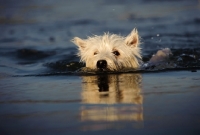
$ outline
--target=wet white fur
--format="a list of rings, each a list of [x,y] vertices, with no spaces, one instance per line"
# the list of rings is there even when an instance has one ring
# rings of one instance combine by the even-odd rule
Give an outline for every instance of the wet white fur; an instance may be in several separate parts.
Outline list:
[[[101,36],[96,35],[92,37],[88,37],[87,39],[81,39],[77,37],[73,38],[72,42],[77,45],[79,50],[78,55],[81,59],[81,63],[82,62],[86,63],[86,67],[93,69],[97,69],[96,64],[98,60],[106,60],[108,65],[107,69],[110,70],[114,71],[115,70],[119,70],[123,68],[132,68],[136,69],[140,67],[141,61],[141,48],[139,47],[140,43],[139,37],[138,33],[136,29],[133,29],[131,33],[128,36],[124,37],[119,35],[107,33],[103,33],[105,34]],[[118,56],[114,55],[113,52],[117,51],[121,54]]]
[[[163,48],[165,49],[158,50],[156,54],[153,55],[149,61],[149,63],[154,64],[161,62],[163,62],[168,61],[168,60],[172,54],[171,50],[168,48]]]

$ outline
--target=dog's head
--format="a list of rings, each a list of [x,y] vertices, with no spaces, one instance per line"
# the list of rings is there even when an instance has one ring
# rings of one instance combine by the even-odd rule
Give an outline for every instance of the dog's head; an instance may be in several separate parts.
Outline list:
[[[133,29],[131,33],[128,36],[124,37],[114,34],[105,33],[101,36],[97,36],[89,37],[86,39],[81,39],[77,37],[73,38],[72,41],[75,45],[77,45],[79,49],[78,56],[82,57],[81,58],[81,61],[86,63],[86,67],[93,69],[97,69],[103,71],[108,70],[115,71],[113,70],[118,70],[124,68],[138,68],[140,63],[141,58],[140,49],[139,44],[140,46],[140,42],[138,33],[136,29]]]

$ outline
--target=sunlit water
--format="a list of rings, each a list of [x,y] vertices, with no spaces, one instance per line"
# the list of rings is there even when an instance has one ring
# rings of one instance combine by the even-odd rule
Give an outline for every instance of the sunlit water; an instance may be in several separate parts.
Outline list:
[[[17,1],[12,0],[10,1],[0,1],[0,117],[0,134],[91,134],[109,134],[113,133],[118,134],[126,133],[147,134],[199,134],[200,122],[200,110],[198,106],[199,100],[199,84],[200,76],[199,72],[200,64],[200,16],[200,3],[196,0],[186,1],[188,0],[162,1],[153,0],[131,1],[89,1],[83,4],[82,1],[63,0],[39,1],[34,0],[30,1],[21,0]],[[126,36],[135,27],[138,29],[142,44],[141,45],[144,64],[148,63],[153,54],[159,50],[166,47],[171,49],[173,55],[168,62],[155,65],[146,66],[142,65],[140,70],[125,70],[115,73],[111,72],[107,73],[92,73],[86,74],[78,71],[84,66],[76,55],[77,51],[75,46],[69,41],[75,36],[85,38],[94,34],[99,35],[108,32]]]

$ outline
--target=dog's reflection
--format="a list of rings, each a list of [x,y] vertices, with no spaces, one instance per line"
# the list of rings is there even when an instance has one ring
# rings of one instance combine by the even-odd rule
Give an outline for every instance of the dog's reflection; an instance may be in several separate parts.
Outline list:
[[[107,75],[103,75],[101,76],[97,76],[97,85],[98,83],[99,92],[104,92],[109,91],[109,87],[108,82],[109,84],[108,77]]]
[[[81,110],[81,120],[84,121],[119,121],[133,121],[137,122],[139,121],[143,121],[143,109],[142,105],[143,103],[143,98],[141,94],[141,87],[140,89],[141,81],[142,79],[140,74],[118,74],[120,75],[109,74],[109,75],[87,76],[83,76],[82,97],[82,102],[83,104]]]

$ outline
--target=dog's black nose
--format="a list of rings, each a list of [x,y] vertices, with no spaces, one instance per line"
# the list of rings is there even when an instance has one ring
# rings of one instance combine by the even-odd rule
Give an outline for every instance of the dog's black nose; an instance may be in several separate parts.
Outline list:
[[[105,60],[101,60],[97,61],[97,64],[96,65],[98,69],[103,70],[101,69],[106,69],[107,67],[107,61]]]

